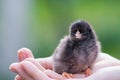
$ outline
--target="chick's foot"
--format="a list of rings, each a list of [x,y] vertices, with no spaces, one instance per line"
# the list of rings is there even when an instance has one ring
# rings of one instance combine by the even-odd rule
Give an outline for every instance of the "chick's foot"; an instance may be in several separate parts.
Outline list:
[[[90,76],[92,73],[91,69],[89,68],[88,67],[85,71],[85,73],[86,77]]]
[[[68,79],[70,78],[74,78],[73,74],[67,73],[68,72],[64,72],[63,71],[62,76]]]

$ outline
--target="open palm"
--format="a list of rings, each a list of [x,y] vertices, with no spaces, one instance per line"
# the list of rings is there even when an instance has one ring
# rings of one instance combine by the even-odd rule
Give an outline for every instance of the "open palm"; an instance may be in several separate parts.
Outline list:
[[[23,48],[18,51],[18,58],[20,62],[12,63],[10,66],[10,70],[11,70],[16,73],[18,74],[15,78],[15,80],[120,80],[120,75],[119,77],[120,71],[120,62],[119,60],[114,58],[107,54],[103,53],[99,53],[98,57],[94,65],[92,70],[92,74],[86,78],[84,74],[74,74],[74,78],[68,79],[64,77],[63,77],[59,74],[58,74],[52,70],[53,66],[52,56],[50,57],[44,58],[34,59],[34,57],[32,53],[29,49],[25,48]]]

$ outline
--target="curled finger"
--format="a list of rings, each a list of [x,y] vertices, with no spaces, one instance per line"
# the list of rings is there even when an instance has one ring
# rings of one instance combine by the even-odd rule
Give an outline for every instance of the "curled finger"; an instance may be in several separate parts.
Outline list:
[[[40,69],[35,66],[35,65],[28,61],[23,61],[20,63],[26,74],[27,74],[34,80],[50,80],[50,78],[43,72],[39,70]]]
[[[50,77],[53,79],[60,80],[65,80],[66,78],[59,74],[51,70],[45,70],[44,72]]]
[[[14,80],[24,80],[18,75],[17,74]]]
[[[19,50],[18,49],[18,53],[17,51],[19,61],[22,61],[27,58],[34,58],[34,57],[31,50],[27,48],[23,48]]]
[[[44,71],[46,69],[40,65],[35,59],[31,58],[27,58],[27,59],[24,60],[27,61],[28,61],[34,64],[39,70]]]
[[[21,79],[26,80],[32,80],[30,76],[27,75],[29,74],[26,74],[22,67],[20,63],[14,63],[10,65],[9,69],[18,74],[21,78]],[[20,78],[17,76],[16,78],[19,80]]]

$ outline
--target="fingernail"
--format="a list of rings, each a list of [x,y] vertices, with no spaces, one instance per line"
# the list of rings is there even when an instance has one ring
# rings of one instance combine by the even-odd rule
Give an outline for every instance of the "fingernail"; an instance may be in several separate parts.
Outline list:
[[[16,69],[16,65],[18,65],[18,63],[14,63],[10,65],[9,68],[10,70],[16,73],[17,73]]]
[[[17,54],[18,52],[18,57],[19,61],[22,61],[27,58],[33,58],[33,56],[31,50],[26,48],[23,48],[19,50],[18,50]]]

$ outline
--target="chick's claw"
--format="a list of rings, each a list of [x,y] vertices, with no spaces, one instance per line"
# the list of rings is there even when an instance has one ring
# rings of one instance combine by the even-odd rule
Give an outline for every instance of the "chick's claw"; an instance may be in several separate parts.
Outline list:
[[[63,71],[62,76],[68,79],[70,78],[74,78],[73,74],[67,73],[68,72],[64,72]]]
[[[92,73],[91,69],[89,68],[88,67],[85,71],[85,73],[86,77],[90,76]]]

